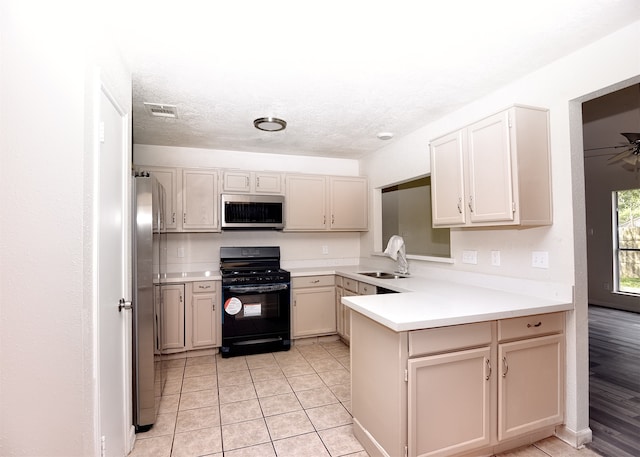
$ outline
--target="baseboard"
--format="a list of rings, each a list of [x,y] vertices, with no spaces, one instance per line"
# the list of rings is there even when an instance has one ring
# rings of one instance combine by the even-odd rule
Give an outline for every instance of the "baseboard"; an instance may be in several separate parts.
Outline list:
[[[363,447],[370,457],[390,457],[384,449],[373,437],[360,423],[356,418],[353,418],[353,434]]]
[[[570,429],[565,425],[560,426],[556,427],[555,434],[558,438],[575,448],[579,449],[584,447],[584,445],[592,441],[592,430],[588,427],[579,431],[575,431]]]
[[[126,451],[125,455],[127,455],[131,452],[133,451],[135,444],[136,438],[135,429],[134,425],[129,428],[129,433],[127,442],[128,446],[128,448]]]

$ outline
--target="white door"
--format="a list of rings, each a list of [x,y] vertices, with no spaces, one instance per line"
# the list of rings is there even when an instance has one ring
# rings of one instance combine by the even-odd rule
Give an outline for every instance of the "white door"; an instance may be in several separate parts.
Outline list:
[[[125,166],[128,155],[126,118],[115,102],[107,95],[104,88],[100,94],[100,120],[98,136],[99,150],[97,178],[98,198],[98,247],[97,256],[98,268],[97,272],[98,320],[98,357],[99,430],[103,456],[125,456],[125,435],[127,411],[127,391],[129,387],[125,381],[125,350],[126,324],[130,325],[130,311],[118,312],[119,299],[125,296],[125,253],[126,246],[125,225],[127,220],[126,213],[128,206],[125,201],[125,189],[126,179]]]

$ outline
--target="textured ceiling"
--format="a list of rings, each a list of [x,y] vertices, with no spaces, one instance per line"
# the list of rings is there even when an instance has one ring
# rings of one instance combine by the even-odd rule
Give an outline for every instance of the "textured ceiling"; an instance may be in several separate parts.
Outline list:
[[[378,132],[393,132],[396,139],[526,74],[639,19],[640,0],[539,0],[524,2],[511,0],[371,1],[331,1],[315,2],[280,0],[276,2],[238,1],[192,1],[172,2],[132,0],[126,21],[119,24],[118,36],[133,73],[133,134],[135,143],[217,149],[350,158],[358,158],[387,144],[375,137]],[[274,115],[287,121],[289,127],[281,132],[262,132],[253,127],[254,118]],[[179,119],[152,118],[144,109],[143,102],[177,105]],[[629,52],[638,55],[638,43],[629,43]]]

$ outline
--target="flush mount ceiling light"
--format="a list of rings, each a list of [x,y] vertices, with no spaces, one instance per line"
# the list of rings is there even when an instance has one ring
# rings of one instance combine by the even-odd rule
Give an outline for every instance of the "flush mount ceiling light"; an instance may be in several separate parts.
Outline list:
[[[253,120],[254,126],[258,129],[265,131],[272,132],[280,131],[285,129],[287,124],[284,120],[278,118],[272,117],[264,117]]]
[[[394,134],[390,132],[381,132],[377,134],[377,138],[381,140],[389,140],[393,138]]]

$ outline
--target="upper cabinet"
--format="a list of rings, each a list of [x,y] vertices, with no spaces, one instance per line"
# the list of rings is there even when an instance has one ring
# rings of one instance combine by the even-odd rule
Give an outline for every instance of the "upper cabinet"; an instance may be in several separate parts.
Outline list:
[[[218,208],[219,204],[218,199],[217,180],[218,174],[216,170],[198,169],[184,169],[182,172],[182,190],[183,214],[182,227],[183,231],[216,231],[220,229],[220,224],[218,214]]]
[[[162,184],[165,190],[165,206],[164,210],[165,228],[166,232],[220,232],[220,225],[218,209],[219,204],[218,171],[214,169],[186,169],[167,167],[158,167],[136,166],[137,171],[148,171]]]
[[[285,198],[286,225],[284,230],[291,231],[364,231],[368,230],[368,191],[366,178],[358,177],[340,177],[317,175],[286,175]]]
[[[223,171],[223,192],[258,194],[283,194],[282,174],[278,173],[264,172],[254,172],[238,170]]]
[[[490,226],[512,225],[523,226],[551,225],[552,219],[548,111],[543,109],[515,106],[462,129],[431,141],[431,165],[433,225],[437,227]]]

